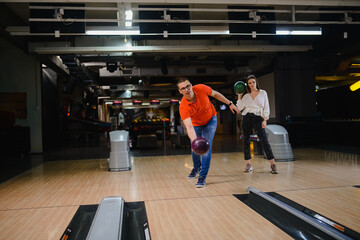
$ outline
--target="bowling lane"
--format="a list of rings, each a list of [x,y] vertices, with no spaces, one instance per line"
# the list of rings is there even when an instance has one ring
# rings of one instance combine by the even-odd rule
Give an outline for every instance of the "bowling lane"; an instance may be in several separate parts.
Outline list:
[[[360,226],[360,188],[353,187],[349,186],[350,187],[343,187],[323,188],[291,191],[277,192],[277,193],[298,203],[318,213],[323,216],[333,220],[355,231],[359,232]]]
[[[68,206],[64,207],[55,207],[37,208],[27,209],[5,210],[0,210],[0,239],[22,240],[27,239],[45,240],[54,239],[59,239],[65,230],[79,206]]]
[[[243,203],[232,196],[215,196],[211,197],[202,197],[182,199],[145,201],[146,209],[149,222],[151,237],[155,239],[214,239],[292,239],[292,238]]]
[[[122,196],[127,201],[142,201],[164,199],[171,199],[240,194],[245,194],[247,187],[251,186],[265,192],[271,191],[280,192],[302,189],[349,186],[359,184],[360,167],[344,163],[330,162],[319,160],[324,157],[324,151],[311,149],[301,150],[295,150],[296,162],[279,162],[278,167],[280,174],[274,175],[269,173],[269,162],[261,156],[256,156],[253,160],[254,171],[250,174],[243,173],[243,153],[221,153],[213,154],[211,166],[206,182],[206,191],[199,191],[195,187],[197,179],[188,179],[187,177],[192,168],[191,154],[185,155],[142,157],[134,158],[132,171],[109,172],[106,159],[71,161],[61,161],[47,162],[23,174],[0,185],[0,210],[94,204],[98,204],[103,197],[114,196]]]

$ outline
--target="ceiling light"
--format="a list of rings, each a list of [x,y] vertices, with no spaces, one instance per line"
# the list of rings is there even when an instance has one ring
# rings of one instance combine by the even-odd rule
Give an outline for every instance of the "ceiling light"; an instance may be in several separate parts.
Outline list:
[[[322,35],[322,29],[319,27],[277,27],[276,30],[276,35]]]
[[[294,30],[289,32],[291,33],[289,34],[294,35],[322,35],[322,34],[321,30]]]
[[[191,30],[191,35],[228,35],[230,34],[229,30],[217,30],[213,31],[205,30]]]
[[[86,35],[130,35],[140,35],[140,31],[138,26],[131,27],[123,27],[105,26],[101,27],[95,26],[88,26],[86,30]]]
[[[229,26],[191,26],[191,35],[229,35],[230,33],[228,27]]]
[[[338,76],[336,75],[332,76],[317,76],[315,77],[316,81],[335,81],[348,80],[349,78],[349,76],[345,76],[341,75]]]
[[[360,88],[360,80],[356,82],[350,86],[350,90],[353,91],[355,91]]]
[[[360,64],[358,63],[352,63],[350,66],[350,68],[360,68]]]
[[[288,30],[276,30],[276,34],[279,35],[290,35],[290,31]]]
[[[136,30],[128,29],[130,30],[123,29],[125,30],[87,30],[86,33],[88,35],[138,35],[140,34],[140,30]]]

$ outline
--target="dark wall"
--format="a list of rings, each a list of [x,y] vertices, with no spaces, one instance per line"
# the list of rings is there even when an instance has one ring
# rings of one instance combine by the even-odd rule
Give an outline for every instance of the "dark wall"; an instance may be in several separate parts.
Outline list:
[[[360,154],[360,142],[358,138],[360,134],[360,109],[359,105],[360,101],[360,90],[352,91],[349,89],[349,85],[342,86],[321,90],[316,93],[317,105],[319,114],[322,118],[322,129],[323,143],[339,146],[347,146],[354,147],[356,153]]]
[[[316,116],[315,86],[315,70],[311,54],[304,53],[302,54],[288,54],[281,56],[276,59],[274,68],[275,76],[276,104],[276,116],[279,121],[284,121],[287,116],[294,116],[298,117],[307,116]]]
[[[44,68],[42,72],[42,118],[43,140],[43,149],[44,151],[55,148],[61,141],[59,132],[60,131],[59,124],[59,98],[57,78],[57,74],[50,69]]]
[[[360,105],[359,107],[360,99],[360,90],[355,91],[351,91],[348,85],[344,86],[336,87],[321,90],[316,93],[317,107],[318,112],[320,112],[323,118],[329,120],[345,120],[360,119]]]
[[[321,140],[320,131],[320,120],[317,118],[315,92],[315,70],[311,54],[305,53],[295,53],[293,54],[285,54],[277,58],[274,65],[275,81],[275,90],[276,94],[275,98],[276,110],[276,120],[287,129],[289,136],[289,140],[293,147],[314,145],[315,144],[319,144]]]
[[[311,54],[286,54],[278,58],[275,63],[276,114],[278,123],[284,126],[288,131],[290,142],[293,147],[315,146],[319,145],[324,146],[334,145],[339,146],[356,147],[353,149],[359,149],[359,142],[357,138],[360,130],[359,126],[360,122],[355,120],[360,118],[360,109],[358,105],[360,101],[360,95],[358,91],[351,92],[348,86],[344,86],[322,90],[315,92],[315,71],[312,59]]]

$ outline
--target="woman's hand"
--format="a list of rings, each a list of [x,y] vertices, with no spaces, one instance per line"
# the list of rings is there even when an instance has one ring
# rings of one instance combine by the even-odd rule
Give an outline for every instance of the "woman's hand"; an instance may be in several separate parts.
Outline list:
[[[267,121],[265,120],[263,120],[262,124],[262,128],[265,129],[267,125]]]
[[[243,93],[237,93],[238,99],[242,99]]]

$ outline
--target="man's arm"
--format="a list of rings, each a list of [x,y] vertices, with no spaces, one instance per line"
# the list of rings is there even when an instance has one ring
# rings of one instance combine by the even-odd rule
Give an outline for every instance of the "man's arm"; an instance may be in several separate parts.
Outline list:
[[[197,137],[193,125],[191,121],[191,118],[190,117],[184,120],[183,121],[184,124],[186,128],[188,137],[190,138],[191,142]]]
[[[234,111],[239,114],[240,112],[240,111],[233,103],[220,93],[218,91],[212,90],[212,92],[211,96],[220,101],[224,103],[229,106],[229,107],[233,114],[234,112]]]

